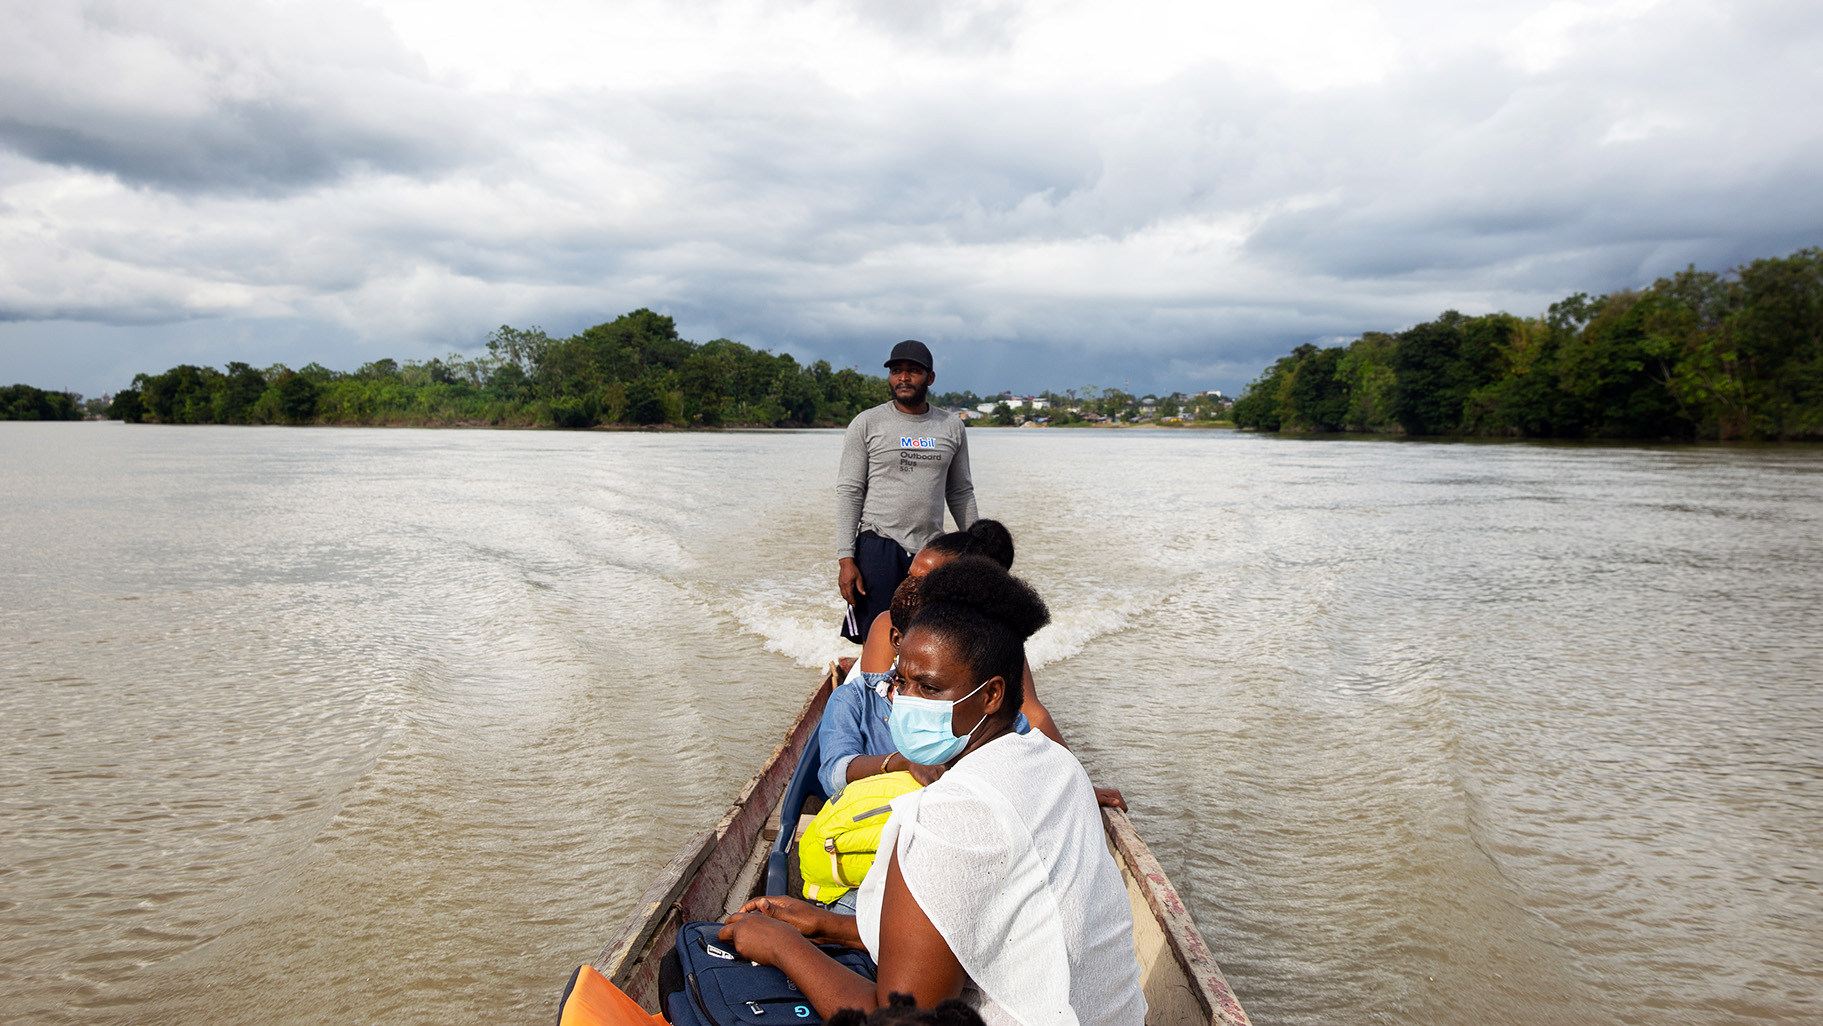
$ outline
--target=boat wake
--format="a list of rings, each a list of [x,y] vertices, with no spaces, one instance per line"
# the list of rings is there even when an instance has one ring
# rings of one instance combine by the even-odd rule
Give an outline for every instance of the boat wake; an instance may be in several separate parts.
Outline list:
[[[742,632],[760,639],[765,650],[782,655],[804,668],[819,669],[835,658],[858,655],[861,650],[836,634],[845,607],[837,600],[820,596],[827,583],[820,579],[802,582],[763,582],[732,595],[710,598],[710,589],[697,589],[699,599],[735,620]],[[1097,639],[1125,631],[1145,607],[1139,596],[1095,591],[1052,605],[1053,621],[1035,635],[1027,645],[1027,657],[1034,669],[1070,659]]]
[[[1032,637],[1026,647],[1028,661],[1034,670],[1074,657],[1096,639],[1119,633],[1127,629],[1144,607],[1138,596],[1117,597],[1103,594],[1098,601],[1091,600],[1079,605],[1058,603],[1051,606],[1052,622]]]
[[[838,602],[822,607],[798,603],[788,606],[776,606],[761,600],[748,602],[730,610],[744,632],[762,638],[765,650],[785,656],[801,667],[820,668],[841,656],[858,656],[861,649],[836,634],[844,611]]]
[[[859,648],[838,636],[845,606],[833,595],[824,596],[828,582],[820,577],[794,580],[762,580],[737,588],[706,581],[680,581],[675,583],[709,609],[732,619],[742,634],[759,638],[765,651],[782,655],[803,668],[820,669],[838,657],[859,655]]]

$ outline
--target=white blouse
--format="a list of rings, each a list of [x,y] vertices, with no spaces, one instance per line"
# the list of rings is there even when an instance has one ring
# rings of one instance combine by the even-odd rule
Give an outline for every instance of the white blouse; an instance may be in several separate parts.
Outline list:
[[[971,753],[931,786],[896,799],[880,840],[880,856],[861,885],[857,901],[858,929],[868,950],[878,957],[880,905],[891,851],[896,851],[907,887],[960,962],[970,981],[963,991],[990,1026],[1142,1026],[1145,1010],[1125,883],[1106,845],[1094,793],[1086,774],[1069,750],[1036,731],[1005,735]]]

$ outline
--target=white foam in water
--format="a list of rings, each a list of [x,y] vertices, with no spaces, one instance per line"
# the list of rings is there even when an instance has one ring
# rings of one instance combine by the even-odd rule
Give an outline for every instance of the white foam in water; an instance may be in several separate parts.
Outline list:
[[[1067,607],[1051,606],[1052,621],[1031,638],[1027,645],[1027,659],[1034,670],[1069,658],[1079,653],[1094,639],[1123,631],[1140,611],[1143,605],[1136,595],[1119,598],[1104,596],[1113,601],[1091,602]]]
[[[811,595],[810,588],[823,589],[822,580],[795,586],[788,582],[761,582],[717,602],[708,588],[692,589],[704,602],[734,617],[744,632],[762,638],[765,650],[786,656],[805,668],[819,669],[835,658],[859,655],[859,649],[836,634],[844,608],[840,602]],[[1027,643],[1027,657],[1034,669],[1075,656],[1096,638],[1124,631],[1146,605],[1138,596],[1093,590],[1077,596],[1069,605],[1052,604],[1052,621]]]
[[[801,605],[795,609],[780,608],[762,598],[756,598],[730,609],[745,632],[763,637],[765,650],[783,655],[806,668],[820,669],[832,660],[845,655],[858,655],[860,649],[839,636],[837,632],[843,610],[839,604],[832,608],[814,608],[806,613]]]
[[[818,670],[843,655],[857,655],[860,649],[838,636],[844,605],[833,598],[812,597],[810,581],[795,588],[790,582],[764,581],[751,588],[734,589],[733,595],[719,600],[708,597],[717,593],[706,587],[691,589],[707,604],[734,617],[743,632],[761,638],[766,651],[784,655],[798,665]],[[813,585],[820,591],[827,585],[818,579]]]

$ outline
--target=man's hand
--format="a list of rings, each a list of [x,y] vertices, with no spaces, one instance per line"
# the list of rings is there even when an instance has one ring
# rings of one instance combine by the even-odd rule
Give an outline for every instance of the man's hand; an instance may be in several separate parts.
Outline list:
[[[852,557],[843,557],[839,559],[838,588],[845,602],[852,606],[859,604],[857,597],[866,594],[860,571]],[[870,625],[864,625],[860,626],[864,632]]]
[[[1093,790],[1099,806],[1115,808],[1127,811],[1128,807],[1120,791],[1114,788],[1094,787]]]

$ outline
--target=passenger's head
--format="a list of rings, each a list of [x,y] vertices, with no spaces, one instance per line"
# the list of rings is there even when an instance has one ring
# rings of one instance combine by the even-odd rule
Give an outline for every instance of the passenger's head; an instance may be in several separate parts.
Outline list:
[[[921,577],[907,576],[895,590],[889,609],[889,640],[896,653],[901,643],[903,635],[922,604]]]
[[[941,535],[927,543],[919,551],[908,568],[908,575],[912,577],[923,577],[936,568],[959,556],[967,554],[976,542],[967,531],[956,531]]]
[[[1012,536],[1004,525],[994,520],[982,519],[976,521],[966,530],[951,532],[938,536],[920,549],[907,571],[910,576],[923,577],[936,568],[959,556],[974,555],[985,556],[1005,569],[1011,570],[1015,551]]]
[[[984,1026],[982,1018],[974,1008],[961,1000],[954,998],[944,1000],[931,1009],[918,1009],[911,995],[895,992],[889,995],[889,1004],[868,1012],[852,1009],[840,1009],[828,1021],[828,1026]]]
[[[981,556],[963,556],[934,570],[918,585],[922,604],[906,630],[900,646],[901,693],[937,700],[955,701],[954,718],[957,734],[968,733],[976,722],[1010,725],[1023,703],[1024,642],[1050,619],[1047,608],[1033,589],[993,562]],[[974,690],[985,681],[989,686]]]

